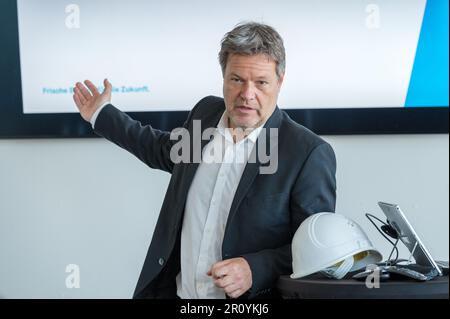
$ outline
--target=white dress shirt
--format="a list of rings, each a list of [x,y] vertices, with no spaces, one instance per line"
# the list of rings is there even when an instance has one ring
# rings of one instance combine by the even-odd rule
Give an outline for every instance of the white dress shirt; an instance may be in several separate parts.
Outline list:
[[[110,104],[110,102],[107,102],[105,103],[98,108],[94,113],[91,118],[90,121],[92,128],[94,128],[96,120],[98,116],[101,111],[106,105]]]
[[[235,144],[227,125],[228,119],[225,112],[219,122],[212,140],[203,148],[202,161],[197,170],[188,193],[181,235],[181,271],[177,277],[177,295],[182,298],[226,298],[223,289],[216,287],[212,279],[207,274],[213,264],[222,260],[222,243],[228,216],[236,190],[251,152],[261,131],[262,126],[255,129],[244,139]]]

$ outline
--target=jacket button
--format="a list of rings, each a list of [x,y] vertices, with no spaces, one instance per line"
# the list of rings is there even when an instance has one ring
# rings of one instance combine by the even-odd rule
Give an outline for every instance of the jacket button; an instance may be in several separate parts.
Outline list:
[[[162,266],[163,265],[165,261],[164,258],[159,258],[158,262],[160,266],[161,265]]]

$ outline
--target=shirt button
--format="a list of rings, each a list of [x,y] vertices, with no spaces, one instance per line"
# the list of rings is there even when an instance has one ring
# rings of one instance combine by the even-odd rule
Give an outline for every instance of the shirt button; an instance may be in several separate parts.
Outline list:
[[[159,258],[158,262],[160,266],[161,265],[162,266],[164,264],[165,260],[163,258]]]

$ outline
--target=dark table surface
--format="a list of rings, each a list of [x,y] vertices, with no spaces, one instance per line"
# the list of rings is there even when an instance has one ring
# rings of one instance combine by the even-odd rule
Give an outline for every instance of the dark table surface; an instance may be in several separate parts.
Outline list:
[[[330,279],[321,274],[315,274],[299,279],[292,279],[288,276],[281,276],[277,284],[277,287],[283,298],[328,299],[346,298],[359,299],[370,299],[374,298],[379,299],[416,299],[414,298],[436,299],[449,298],[449,285],[448,276],[435,277],[433,280],[423,282],[414,280],[409,278],[391,279],[387,281],[379,283],[379,288],[367,288],[365,281],[354,280],[351,277],[339,280]]]

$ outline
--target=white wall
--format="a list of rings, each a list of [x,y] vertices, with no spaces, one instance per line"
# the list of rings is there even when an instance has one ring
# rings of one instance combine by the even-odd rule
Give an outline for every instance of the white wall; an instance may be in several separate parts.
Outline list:
[[[0,298],[131,298],[147,250],[169,178],[169,174],[149,169],[131,155],[102,139],[42,139],[38,140],[0,140]],[[400,204],[435,259],[448,260],[449,244],[449,135],[386,135],[382,136],[329,136],[325,137],[334,147],[338,161],[338,190],[337,211],[352,218],[362,225],[375,245],[387,258],[389,246],[364,217],[364,213],[369,212],[381,217],[383,216],[376,203],[381,200]],[[66,289],[66,266],[70,264],[77,264],[80,270],[80,288]],[[402,258],[407,252],[402,249]]]

